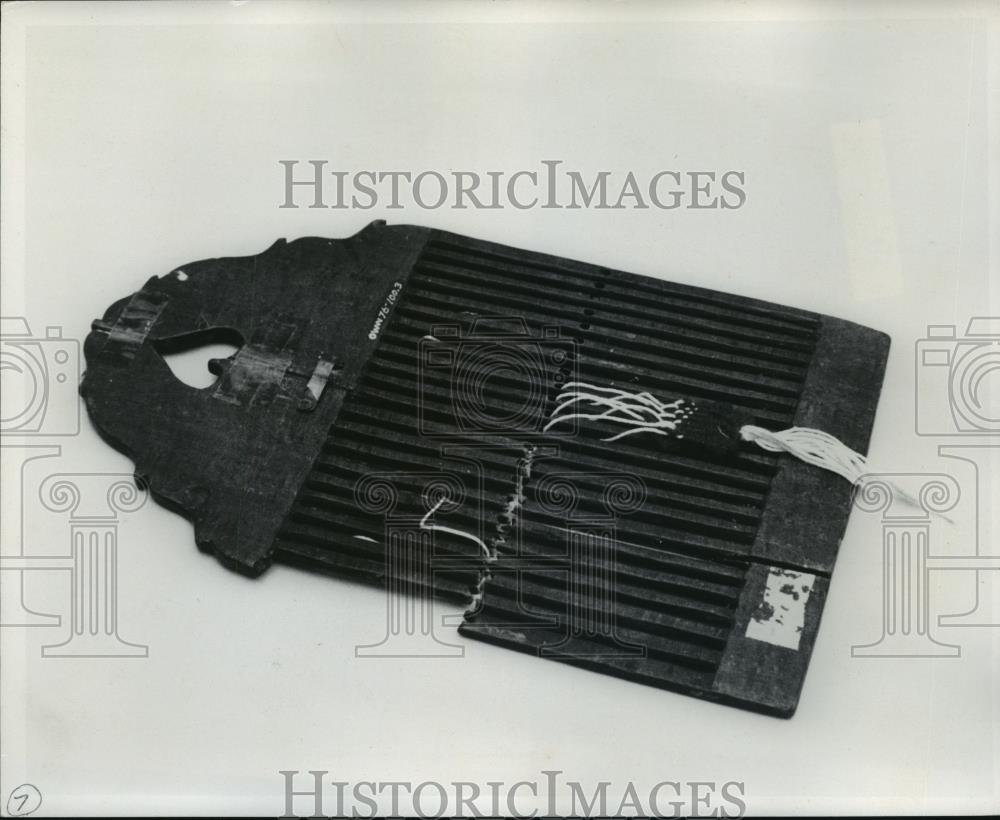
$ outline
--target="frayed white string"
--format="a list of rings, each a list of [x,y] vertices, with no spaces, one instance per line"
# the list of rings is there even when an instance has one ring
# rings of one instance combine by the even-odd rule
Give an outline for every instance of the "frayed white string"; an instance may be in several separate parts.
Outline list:
[[[604,439],[608,443],[636,433],[649,432],[683,438],[683,434],[677,432],[682,422],[694,412],[693,405],[681,399],[666,404],[647,392],[637,393],[611,388],[604,388],[580,382],[572,382],[564,385],[557,399],[558,404],[545,428],[546,431],[557,424],[575,419],[604,420],[630,426],[626,431]],[[830,434],[814,428],[794,427],[776,432],[752,425],[744,425],[740,430],[741,438],[771,452],[784,452],[814,466],[834,472],[855,485],[864,484],[868,470],[866,458]],[[582,401],[591,407],[604,409],[600,413],[563,412]],[[920,507],[919,501],[894,483],[893,488],[899,498],[914,506]]]
[[[611,388],[604,388],[580,382],[568,382],[562,388],[556,400],[558,404],[544,430],[548,430],[555,425],[576,419],[605,420],[629,426],[627,430],[602,440],[608,443],[639,432],[651,432],[660,435],[668,435],[677,429],[678,425],[693,412],[682,398],[669,403],[661,402],[648,392],[637,393]],[[582,401],[593,408],[604,408],[602,412],[563,412]]]
[[[602,440],[610,442],[632,434],[644,432],[681,437],[677,432],[680,426],[693,412],[693,406],[681,399],[666,404],[648,392],[636,393],[614,388],[604,388],[581,382],[570,382],[563,386],[545,431],[557,424],[577,419],[600,420],[626,425],[629,429]],[[866,459],[831,435],[813,428],[793,427],[776,433],[753,425],[745,425],[739,430],[742,438],[772,452],[786,452],[808,463],[837,473],[855,485],[867,471]],[[602,412],[580,412],[574,407],[581,403]]]
[[[786,452],[805,462],[839,474],[854,485],[862,486],[868,479],[867,459],[827,433],[812,428],[794,427],[776,433],[751,425],[746,425],[739,431],[744,440],[753,442],[764,449],[774,452]],[[914,507],[923,508],[918,499],[894,482],[889,481],[897,497]],[[952,519],[936,510],[932,512],[953,524]],[[871,479],[886,483],[886,478],[875,475]]]
[[[779,432],[774,432],[752,425],[745,425],[739,430],[742,438],[772,452],[786,452],[805,462],[839,474],[853,484],[857,484],[867,471],[867,463],[865,457],[849,448],[838,439],[829,434],[817,429],[801,427],[792,427]]]
[[[419,525],[421,529],[446,533],[460,537],[474,542],[481,548],[488,561],[492,561],[495,557],[485,543],[479,538],[473,534],[446,526],[430,523],[429,520],[448,499],[445,495],[431,508],[421,520]]]

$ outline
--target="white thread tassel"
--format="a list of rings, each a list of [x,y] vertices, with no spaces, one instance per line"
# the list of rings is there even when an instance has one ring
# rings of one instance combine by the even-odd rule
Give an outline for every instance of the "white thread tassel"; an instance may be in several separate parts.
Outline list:
[[[772,452],[785,452],[809,464],[837,473],[853,484],[857,484],[867,471],[867,463],[865,457],[849,448],[834,436],[817,429],[801,427],[792,427],[779,432],[774,432],[752,425],[745,425],[739,430],[742,438]]]
[[[546,427],[546,431],[558,424],[578,419],[610,422],[627,426],[627,430],[601,440],[611,442],[639,432],[683,438],[683,424],[695,411],[695,405],[682,399],[666,403],[647,392],[636,393],[615,388],[601,387],[581,382],[569,382],[563,386],[557,398],[557,404]],[[853,484],[858,484],[868,468],[865,457],[849,448],[834,436],[814,428],[794,427],[776,432],[752,425],[745,425],[739,431],[743,439],[771,452],[785,452],[807,463],[837,473]],[[584,410],[577,409],[582,403]]]
[[[682,399],[664,403],[648,392],[634,393],[621,389],[601,387],[581,382],[570,382],[563,386],[545,431],[560,423],[581,419],[610,422],[627,426],[627,430],[602,440],[611,442],[633,434],[646,432],[683,439],[683,424],[695,411],[695,405]],[[868,470],[867,459],[830,434],[814,428],[794,427],[775,432],[753,425],[745,425],[739,430],[741,438],[771,452],[784,452],[812,465],[838,474],[854,485],[862,484]],[[915,506],[920,506],[918,500],[894,484],[898,497]],[[582,403],[585,408],[600,412],[581,412],[576,407]]]
[[[744,440],[753,442],[764,449],[774,452],[785,452],[809,464],[837,473],[855,485],[863,484],[868,471],[866,458],[849,448],[838,439],[822,431],[811,428],[793,427],[777,433],[751,425],[746,425],[739,431]],[[918,499],[893,482],[887,482],[892,486],[897,497],[916,508],[923,509]],[[953,524],[952,519],[934,510],[934,514]]]
[[[580,382],[569,382],[563,386],[557,400],[558,404],[544,430],[548,430],[556,424],[578,419],[605,421],[626,425],[631,428],[616,435],[602,439],[608,443],[639,432],[650,432],[660,435],[676,434],[677,427],[693,412],[691,406],[681,398],[666,404],[647,392],[635,393],[613,388],[604,388]],[[592,407],[604,409],[597,413],[575,412],[563,412],[579,402],[585,402]]]

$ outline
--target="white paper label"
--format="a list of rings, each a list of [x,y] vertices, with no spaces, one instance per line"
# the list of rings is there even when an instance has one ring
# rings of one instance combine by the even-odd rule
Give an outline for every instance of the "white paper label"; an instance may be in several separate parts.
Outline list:
[[[775,645],[798,650],[803,629],[806,605],[815,581],[815,575],[771,567],[762,600],[751,617],[746,630],[747,637]]]

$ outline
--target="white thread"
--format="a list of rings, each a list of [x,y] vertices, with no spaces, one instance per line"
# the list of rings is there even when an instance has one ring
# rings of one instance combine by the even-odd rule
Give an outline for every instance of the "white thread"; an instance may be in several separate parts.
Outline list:
[[[865,457],[849,448],[839,440],[829,434],[817,429],[801,427],[792,427],[779,432],[774,432],[752,425],[745,425],[739,430],[742,438],[772,452],[786,452],[808,463],[837,473],[853,484],[857,484],[868,469]]]
[[[694,411],[693,405],[680,399],[668,404],[662,402],[647,392],[635,393],[613,388],[603,388],[578,381],[565,384],[556,400],[558,404],[545,428],[546,431],[556,424],[578,418],[610,421],[631,426],[627,431],[602,440],[608,443],[639,432],[649,432],[683,438],[676,430]],[[863,485],[868,468],[866,458],[830,434],[814,428],[794,427],[776,432],[753,425],[744,425],[740,430],[741,438],[771,452],[785,452],[807,463],[836,473],[855,485]],[[592,406],[608,408],[600,413],[559,413],[579,402],[587,402]],[[894,483],[893,488],[899,498],[914,506],[920,507],[919,501]]]
[[[563,386],[556,400],[558,404],[544,430],[547,431],[556,424],[576,419],[603,420],[630,426],[628,430],[601,440],[611,442],[639,432],[651,432],[661,435],[670,435],[693,411],[682,398],[669,403],[663,403],[647,392],[637,393],[611,388],[604,388],[580,382],[569,382]],[[605,407],[602,413],[571,412],[559,415],[567,408],[580,402],[585,402],[594,407]]]
[[[556,400],[558,404],[544,430],[558,423],[576,419],[605,420],[630,426],[626,431],[602,440],[610,442],[635,433],[650,432],[660,435],[675,434],[679,427],[694,411],[682,398],[666,404],[647,392],[635,393],[613,388],[603,388],[578,381],[565,384]],[[793,427],[776,433],[750,424],[739,429],[742,438],[772,452],[786,452],[809,464],[835,472],[855,485],[868,470],[865,458],[828,433],[813,428]],[[581,401],[604,409],[601,413],[562,412]]]
[[[513,525],[519,510],[525,500],[524,487],[526,481],[530,479],[533,466],[535,447],[526,444],[523,449],[523,454],[517,463],[515,487],[514,493],[509,498],[502,516],[508,525]],[[492,576],[490,566],[498,560],[499,545],[505,542],[505,537],[498,531],[498,535],[494,542],[494,549],[486,551],[486,560],[484,565],[480,570],[476,586],[472,593],[469,605],[466,611],[467,615],[474,613],[480,608],[484,596],[486,583]]]
[[[739,430],[742,438],[772,452],[786,452],[805,462],[839,474],[854,485],[863,485],[868,478],[867,459],[831,435],[813,428],[793,427],[777,433],[751,425],[746,425]],[[889,483],[897,497],[914,507],[923,508],[918,499],[894,482],[888,481],[883,477],[871,476],[872,480]],[[952,519],[945,515],[934,511],[937,515],[952,524]]]
[[[516,514],[525,500],[524,487],[525,481],[531,478],[531,474],[534,457],[534,448],[525,446],[523,455],[519,460],[517,466],[514,493],[509,497],[503,515],[509,523],[513,523]]]
[[[445,526],[429,523],[429,518],[448,500],[445,495],[430,509],[422,519],[419,526],[423,529],[447,533],[472,541],[479,545],[488,561],[492,561],[494,557],[485,543],[475,535],[456,529]]]

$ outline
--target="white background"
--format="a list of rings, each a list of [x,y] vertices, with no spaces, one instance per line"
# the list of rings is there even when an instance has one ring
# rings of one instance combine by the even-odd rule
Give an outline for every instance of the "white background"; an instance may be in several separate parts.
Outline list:
[[[915,343],[932,323],[964,326],[970,316],[998,315],[1000,17],[996,3],[818,3],[805,10],[783,5],[487,4],[248,4],[7,4],[3,12],[3,314],[27,316],[36,335],[52,324],[80,341],[110,303],[188,260],[258,253],[279,237],[347,236],[375,218],[415,223],[828,313],[887,331],[894,339],[871,450],[873,465],[887,470],[951,472],[964,490],[952,524],[934,522],[932,551],[962,555],[975,551],[975,487],[969,466],[937,455],[939,440],[914,434],[914,401],[946,401],[946,395],[915,395]],[[546,768],[587,784],[634,781],[641,792],[662,780],[745,781],[748,806],[757,813],[990,811],[1000,805],[999,628],[937,628],[936,617],[972,607],[977,583],[974,573],[933,573],[931,598],[936,638],[962,648],[953,659],[856,659],[850,646],[876,641],[881,631],[881,525],[877,515],[852,514],[798,712],[790,722],[759,716],[470,642],[459,660],[356,660],[352,647],[382,637],[385,600],[376,590],[277,566],[255,582],[232,574],[195,549],[189,523],[151,503],[121,523],[121,637],[149,645],[148,659],[41,659],[40,646],[65,639],[62,629],[3,631],[2,805],[18,783],[33,782],[45,797],[40,813],[278,813],[284,806],[280,769],[327,769],[338,780],[538,781]],[[580,171],[744,170],[748,200],[742,210],[283,210],[280,159],[326,159],[339,170],[519,170],[555,158]],[[48,470],[130,472],[129,461],[101,442],[87,420]],[[52,522],[31,496],[26,503],[24,550],[39,553],[67,550],[65,520]],[[66,612],[65,573],[29,577],[25,593],[41,608]],[[17,552],[20,478],[4,469],[4,553]],[[982,579],[985,613],[1000,622],[999,582]],[[984,509],[978,524],[986,551],[997,525]],[[979,480],[996,484],[997,459]]]

